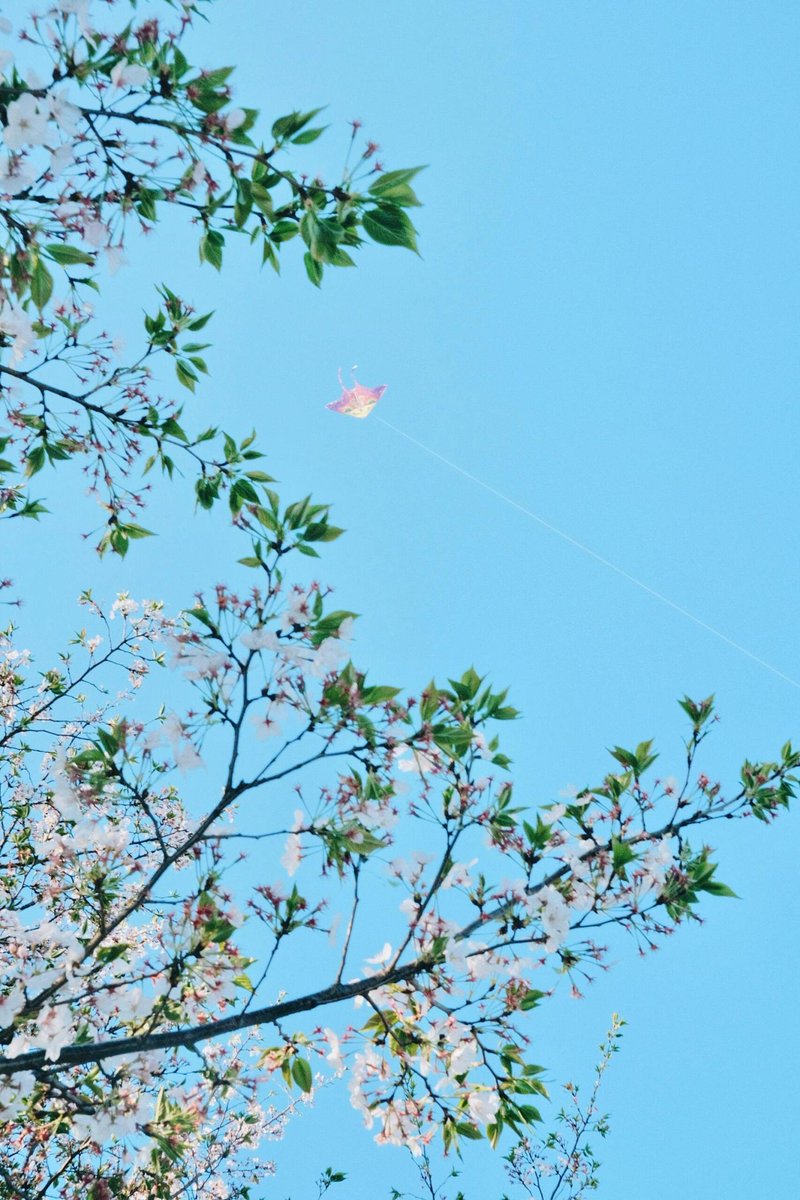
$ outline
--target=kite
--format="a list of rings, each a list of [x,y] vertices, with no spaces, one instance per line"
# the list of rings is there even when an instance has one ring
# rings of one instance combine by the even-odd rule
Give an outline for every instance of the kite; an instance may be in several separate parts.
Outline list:
[[[387,385],[383,385],[373,388],[364,387],[354,380],[351,388],[345,387],[342,381],[340,372],[339,381],[342,387],[342,394],[336,401],[326,404],[327,408],[335,412],[361,419],[366,418],[371,412],[386,390]]]

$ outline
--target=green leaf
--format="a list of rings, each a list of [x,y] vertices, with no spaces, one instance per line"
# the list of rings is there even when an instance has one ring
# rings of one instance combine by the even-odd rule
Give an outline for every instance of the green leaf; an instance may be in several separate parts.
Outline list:
[[[361,698],[363,703],[367,705],[377,705],[393,699],[399,694],[401,689],[382,685],[377,685],[370,687],[365,687],[361,689]]]
[[[537,822],[535,827],[530,824],[526,821],[523,821],[523,828],[526,836],[533,849],[540,851],[544,849],[548,844],[552,836],[552,831],[550,826],[541,820],[537,814]]]
[[[331,264],[340,267],[353,267],[356,265],[353,259],[348,253],[339,246],[331,258]]]
[[[219,498],[219,482],[218,478],[200,477],[195,484],[195,490],[198,503],[201,507],[207,510],[212,508],[215,500]]]
[[[140,539],[148,537],[155,536],[153,532],[136,524],[126,524],[122,527],[127,536],[132,539]]]
[[[628,864],[637,857],[629,844],[615,837],[612,837],[612,852],[613,866],[615,873],[623,879],[627,878],[625,869]]]
[[[380,196],[384,195],[398,185],[408,185],[417,174],[426,169],[425,165],[412,168],[399,169],[379,174],[368,189],[372,195]]]
[[[701,889],[709,894],[719,897],[736,898],[741,898],[730,887],[720,882],[713,880],[698,885]]]
[[[311,1092],[313,1087],[313,1077],[310,1065],[306,1060],[298,1056],[293,1059],[292,1066],[292,1076],[295,1082],[300,1088],[302,1092],[307,1094]]]
[[[314,211],[310,209],[302,216],[300,223],[300,232],[314,259],[322,263],[331,262],[336,254],[339,242],[344,235],[344,229],[338,222],[330,218],[320,219]]]
[[[388,205],[383,205],[377,208],[366,210],[363,214],[363,224],[365,232],[376,242],[390,246],[400,246],[418,253],[415,229],[409,218],[401,208]]]
[[[34,303],[39,310],[43,309],[52,295],[53,287],[53,278],[42,262],[38,260],[31,276],[30,283],[30,293]]]
[[[95,261],[95,256],[72,246],[58,243],[47,244],[44,249],[46,253],[52,260],[61,265],[71,265],[82,264],[93,265]]]
[[[199,606],[187,611],[189,615],[213,632],[216,632],[216,626],[212,620],[209,613],[205,608]]]
[[[322,106],[303,113],[296,111],[277,119],[273,124],[271,132],[273,138],[277,141],[282,141],[292,137],[297,134],[316,116],[323,111]]]
[[[176,420],[171,417],[169,417],[162,422],[161,431],[163,436],[174,438],[183,442],[187,442],[188,438],[185,432]]]
[[[341,528],[330,525],[325,522],[311,523],[305,530],[303,536],[306,541],[314,541],[331,542],[341,536],[345,531]]]
[[[224,238],[222,234],[215,230],[209,230],[201,239],[199,245],[199,254],[201,262],[208,261],[215,269],[220,270],[222,265],[223,256]]]
[[[483,1133],[475,1126],[465,1121],[457,1123],[456,1130],[460,1135],[472,1140],[483,1140]]]
[[[25,474],[29,477],[41,470],[45,461],[45,450],[44,446],[40,445],[32,448],[28,453],[25,463]]]
[[[247,479],[240,478],[235,481],[231,488],[229,500],[231,511],[235,513],[240,511],[244,502],[253,503],[258,503],[258,495],[254,487]]]
[[[307,130],[303,132],[291,139],[294,145],[305,145],[314,142],[330,126],[324,126]]]
[[[213,311],[193,319],[186,327],[189,331],[196,332],[202,329],[207,323],[213,315]]]
[[[155,222],[157,218],[156,201],[161,198],[162,194],[157,190],[141,188],[136,203],[137,209],[141,217],[145,220]]]
[[[250,182],[250,194],[254,203],[269,219],[273,219],[274,207],[271,193],[264,185],[257,181]]]
[[[121,557],[125,557],[129,547],[129,539],[124,531],[118,527],[114,527],[110,533],[108,539],[111,549]]]
[[[252,210],[253,201],[253,197],[249,180],[243,179],[237,180],[237,197],[234,208],[234,221],[237,227],[241,228],[244,225]]]
[[[379,175],[369,187],[369,193],[379,200],[406,207],[420,206],[420,202],[409,183],[424,167],[415,168],[396,170]]]
[[[175,364],[175,369],[177,377],[180,383],[191,391],[195,392],[195,386],[198,381],[198,376],[193,368],[187,360],[180,359],[176,359]]]
[[[234,67],[223,67],[204,72],[185,85],[188,87],[213,90],[222,86],[234,71]]]
[[[102,963],[109,963],[125,955],[132,947],[128,944],[119,943],[111,946],[100,947],[95,954],[95,958]]]
[[[227,942],[236,927],[226,919],[218,917],[212,917],[203,925],[203,931],[207,939],[211,942],[219,944]]]
[[[306,252],[304,256],[304,263],[308,278],[316,287],[320,287],[323,276],[323,267],[321,263],[315,260],[310,252]]]
[[[288,240],[298,234],[299,230],[299,223],[286,219],[281,219],[275,223],[269,234],[271,240],[278,243]]]

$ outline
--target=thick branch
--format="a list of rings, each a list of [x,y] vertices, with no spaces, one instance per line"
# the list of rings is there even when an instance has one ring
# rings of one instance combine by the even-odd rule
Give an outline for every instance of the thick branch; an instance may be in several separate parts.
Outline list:
[[[239,1013],[187,1028],[142,1035],[137,1035],[91,1044],[73,1045],[62,1049],[55,1067],[83,1065],[121,1056],[182,1047],[189,1048],[214,1038],[258,1025],[273,1024],[281,1019],[359,996],[364,996],[387,985],[410,979],[431,966],[434,960],[427,956],[423,956],[402,967],[347,984],[337,983],[313,993],[264,1008]],[[41,1049],[11,1058],[0,1058],[0,1076],[12,1076],[17,1073],[38,1068],[53,1069]]]

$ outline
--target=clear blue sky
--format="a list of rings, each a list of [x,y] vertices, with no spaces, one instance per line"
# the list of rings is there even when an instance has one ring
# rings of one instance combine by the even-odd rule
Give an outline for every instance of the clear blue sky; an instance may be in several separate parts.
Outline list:
[[[743,756],[766,756],[800,732],[800,692],[376,422],[337,419],[322,407],[337,394],[336,372],[357,362],[362,383],[390,385],[380,410],[389,421],[577,538],[799,681],[797,541],[798,355],[798,6],[790,0],[743,4],[666,0],[638,4],[608,0],[407,0],[404,5],[226,0],[195,39],[202,65],[238,64],[238,99],[274,115],[325,102],[337,130],[306,152],[309,169],[332,179],[349,118],[360,117],[390,167],[430,163],[419,187],[422,262],[401,251],[369,250],[316,293],[287,261],[282,281],[259,271],[243,246],[234,250],[222,278],[196,268],[192,238],[151,239],[114,283],[115,325],[136,336],[129,314],[147,303],[154,278],[215,309],[211,381],[193,407],[243,432],[256,425],[287,499],[311,489],[349,530],[320,568],[345,605],[361,612],[356,656],[382,681],[414,686],[473,664],[510,688],[526,719],[507,731],[524,801],[551,802],[563,787],[594,782],[608,767],[604,747],[654,736],[666,771],[681,764],[683,723],[674,699],[716,691],[722,718],[704,759],[709,775],[732,780]],[[708,903],[705,927],[685,929],[647,960],[622,942],[617,964],[580,1003],[561,996],[535,1017],[534,1051],[556,1080],[587,1076],[612,1009],[630,1022],[603,1099],[613,1116],[600,1194],[612,1200],[667,1200],[676,1193],[739,1200],[790,1194],[796,1175],[797,834],[797,815],[771,830],[740,825],[715,830],[723,877],[743,899]],[[184,490],[162,491],[155,507],[174,526],[122,563],[97,564],[76,533],[94,519],[90,507],[51,518],[47,531],[9,530],[10,567],[28,601],[25,629],[54,637],[73,628],[65,601],[89,581],[107,595],[119,586],[185,603],[195,587],[230,576],[229,561],[242,551],[219,517],[194,519]],[[329,1163],[352,1172],[340,1198],[381,1195],[409,1174],[400,1152],[376,1150],[340,1091],[291,1129],[278,1161],[296,1164],[270,1194],[304,1200],[314,1175]],[[498,1165],[485,1147],[468,1156],[463,1184],[469,1200],[500,1194]],[[44,545],[65,611],[55,623],[38,589]]]

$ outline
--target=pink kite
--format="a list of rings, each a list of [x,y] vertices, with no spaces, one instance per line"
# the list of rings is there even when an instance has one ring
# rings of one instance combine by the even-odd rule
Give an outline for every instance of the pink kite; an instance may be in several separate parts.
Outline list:
[[[373,388],[364,387],[354,380],[352,388],[346,388],[342,381],[340,372],[339,379],[342,389],[341,397],[325,406],[330,410],[357,418],[362,419],[367,417],[384,394],[387,385],[383,385]]]

